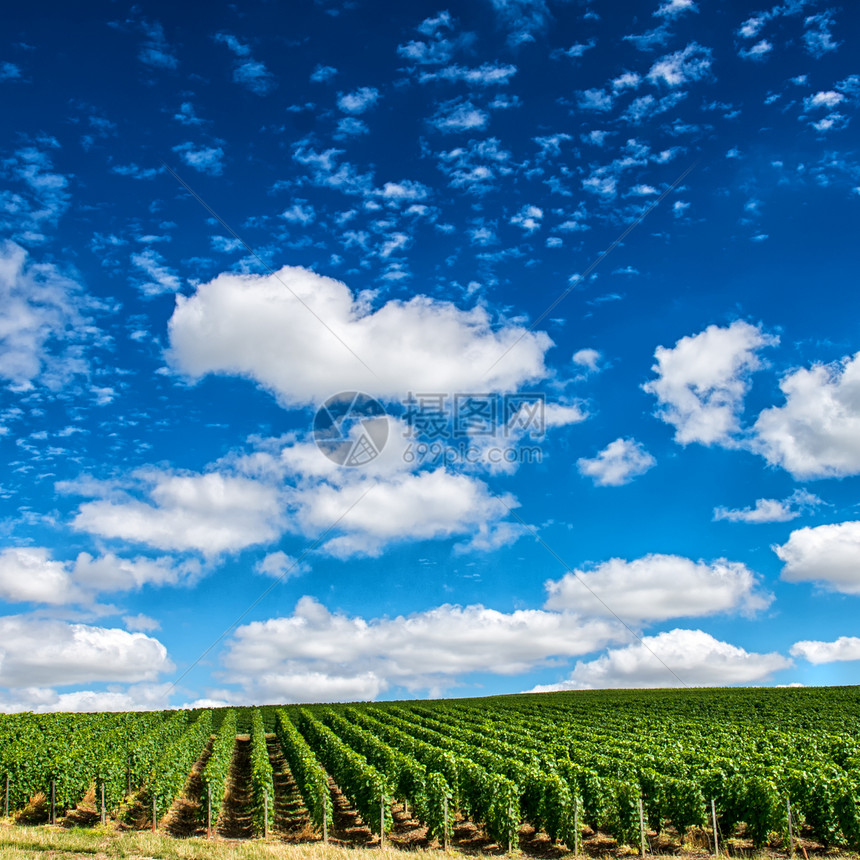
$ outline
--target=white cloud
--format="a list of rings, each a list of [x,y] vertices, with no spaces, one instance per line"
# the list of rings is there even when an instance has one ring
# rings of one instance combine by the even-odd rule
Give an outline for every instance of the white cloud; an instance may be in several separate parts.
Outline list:
[[[789,539],[784,545],[772,547],[784,564],[781,579],[790,582],[814,582],[830,590],[848,594],[860,594],[860,566],[857,561],[860,556],[860,521],[848,521],[842,523],[803,528],[791,532]]]
[[[806,111],[822,108],[832,108],[844,101],[845,97],[841,92],[832,91],[820,91],[804,99],[804,107]]]
[[[574,611],[586,616],[617,616],[631,622],[651,623],[674,618],[706,616],[736,611],[748,616],[767,608],[773,600],[773,594],[759,590],[760,584],[755,574],[743,564],[722,559],[708,563],[674,555],[651,554],[632,561],[614,558],[591,569],[568,572],[559,580],[549,580],[544,584],[548,593],[545,609]]]
[[[31,711],[37,713],[65,712],[146,711],[161,710],[168,707],[168,699],[172,688],[170,684],[135,684],[123,687],[113,683],[103,690],[81,690],[62,693],[47,687],[21,687],[8,694],[0,694],[0,709],[5,712]]]
[[[463,676],[477,671],[512,676],[557,659],[585,654],[619,638],[618,626],[601,619],[584,620],[572,614],[527,609],[506,613],[480,606],[443,606],[405,616],[366,618],[331,612],[311,597],[302,597],[291,616],[244,625],[229,642],[224,659],[226,680],[244,685],[257,701],[347,700],[357,698],[372,698],[396,684],[413,691],[440,689],[457,684]]]
[[[803,40],[806,51],[816,58],[820,58],[825,54],[837,50],[842,43],[834,39],[830,31],[834,23],[832,11],[827,10],[819,14],[807,17],[804,23],[805,29]]]
[[[10,602],[31,602],[51,605],[92,604],[98,592],[115,592],[137,590],[146,585],[186,585],[194,583],[202,573],[199,563],[192,561],[177,563],[171,558],[146,558],[124,559],[109,553],[96,557],[82,551],[73,562],[54,560],[49,549],[42,547],[5,548],[0,553],[0,599]]]
[[[85,297],[79,284],[64,275],[52,264],[36,264],[30,261],[26,250],[12,242],[0,243],[0,378],[14,390],[25,391],[39,383],[55,390],[64,386],[76,376],[88,374],[89,364],[84,356],[83,346],[87,341],[98,342],[98,331],[86,313],[97,305]]]
[[[688,11],[698,12],[698,8],[693,0],[668,0],[654,12],[654,16],[674,18]]]
[[[145,64],[153,68],[174,69],[178,66],[178,62],[165,36],[161,22],[141,20],[137,24],[145,36],[138,55],[138,59]]]
[[[10,602],[34,602],[55,605],[68,604],[82,599],[82,595],[75,586],[69,573],[62,562],[51,560],[48,549],[35,547],[7,548],[0,551],[0,599]]]
[[[177,370],[195,379],[212,372],[253,378],[289,405],[317,404],[333,394],[333,379],[340,390],[359,390],[381,397],[404,398],[407,391],[515,391],[524,381],[541,379],[546,373],[542,358],[552,342],[544,332],[529,333],[519,325],[493,323],[483,307],[462,311],[453,304],[418,295],[407,301],[392,300],[373,312],[362,297],[355,299],[345,284],[298,267],[286,268],[271,276],[222,275],[203,285],[189,298],[179,296],[170,324],[170,360]],[[517,348],[490,371],[490,366],[518,340]],[[337,336],[317,320],[324,319]]]
[[[762,39],[751,47],[747,49],[743,48],[739,50],[739,56],[745,59],[760,60],[767,56],[773,49],[773,45],[768,40]]]
[[[276,579],[287,580],[310,572],[310,567],[305,561],[301,561],[281,551],[276,551],[268,554],[255,565],[255,572]]]
[[[815,364],[809,369],[801,368],[786,375],[779,384],[786,399],[784,406],[763,409],[754,426],[754,449],[774,465],[781,466],[798,479],[848,476],[860,472],[860,351],[852,357],[830,365]]]
[[[231,34],[219,33],[214,36],[214,40],[226,45],[234,55],[234,63],[233,80],[259,95],[264,95],[271,91],[276,85],[275,79],[263,63],[254,59],[251,54],[250,47]]]
[[[156,631],[160,629],[161,625],[159,621],[142,613],[135,615],[129,615],[123,616],[123,622],[129,632],[141,632],[148,633]]]
[[[775,652],[765,654],[752,652],[719,640],[700,630],[676,629],[645,638],[641,642],[622,648],[609,650],[606,654],[592,661],[578,661],[568,680],[556,685],[542,685],[531,691],[538,692],[566,689],[676,687],[682,683],[688,686],[722,686],[757,683],[766,680],[776,672],[789,667],[792,661]]]
[[[309,79],[314,82],[323,83],[331,79],[338,74],[338,71],[335,67],[317,64]]]
[[[684,49],[665,56],[655,62],[648,73],[648,78],[654,82],[663,83],[671,87],[680,86],[687,83],[699,80],[708,74],[712,61],[712,50],[692,41]]]
[[[17,615],[0,617],[0,687],[25,687],[84,684],[100,681],[111,681],[131,683],[154,680],[161,674],[174,669],[165,648],[159,641],[141,633],[131,633],[121,630]]]
[[[428,472],[399,474],[382,479],[360,477],[344,484],[324,483],[303,489],[291,499],[298,506],[295,515],[305,534],[319,534],[336,521],[342,534],[327,541],[322,550],[339,557],[359,555],[378,556],[389,543],[406,539],[414,541],[477,535],[488,541],[495,527],[518,503],[510,496],[503,496],[501,502],[481,480],[441,468]],[[505,531],[505,537],[513,541],[518,535]],[[367,491],[360,503],[349,507]]]
[[[629,483],[636,477],[640,476],[656,465],[656,460],[640,443],[633,439],[618,438],[597,454],[594,459],[581,458],[576,461],[580,474],[591,477],[596,486],[620,486]]]
[[[460,81],[470,85],[485,86],[507,84],[517,72],[517,67],[509,64],[505,65],[498,63],[485,63],[474,68],[464,67],[456,64],[444,67],[436,72],[422,72],[419,77],[419,82],[424,83],[435,80]]]
[[[656,396],[659,404],[658,417],[676,428],[675,441],[685,445],[691,443],[731,445],[733,435],[739,431],[739,417],[748,388],[750,374],[762,366],[757,352],[764,347],[778,344],[778,338],[764,333],[760,327],[738,320],[724,328],[712,325],[698,334],[681,338],[673,348],[658,347],[654,353],[658,363],[651,368],[658,374],[658,378],[643,385],[643,390]]]
[[[337,103],[340,110],[348,114],[356,115],[364,113],[376,104],[379,98],[379,90],[369,87],[361,87],[354,91],[347,93],[339,93]]]
[[[147,248],[139,253],[132,254],[130,259],[132,264],[146,275],[147,280],[139,281],[137,286],[148,297],[177,292],[181,287],[181,280],[175,272],[166,263],[162,255],[152,248]]]
[[[727,520],[733,522],[761,523],[790,521],[800,516],[803,511],[824,503],[818,497],[804,490],[796,490],[792,495],[783,500],[761,498],[756,501],[755,506],[741,509],[730,509],[721,506],[714,509],[713,521]]]
[[[95,557],[84,551],[77,556],[72,569],[73,580],[81,587],[95,591],[114,592],[119,591],[138,590],[147,585],[160,586],[169,585],[173,586],[194,584],[203,572],[199,563],[192,561],[178,563],[170,557],[153,558],[139,557],[132,559],[119,558],[111,552]]]
[[[186,475],[152,470],[139,475],[152,502],[146,502],[130,497],[118,499],[99,499],[82,504],[72,524],[75,529],[107,538],[145,544],[164,550],[197,551],[209,557],[270,541],[279,535],[283,527],[281,501],[275,488],[247,478],[213,472]],[[160,569],[156,561],[156,568],[148,568],[150,576]],[[130,574],[142,568],[136,564]]]
[[[224,151],[221,146],[196,146],[190,141],[173,147],[173,151],[179,153],[181,158],[187,165],[200,172],[219,177],[223,172],[223,163]]]
[[[577,365],[583,367],[589,372],[595,373],[599,371],[599,364],[602,358],[602,354],[598,350],[591,348],[584,348],[575,352],[572,357],[572,361]]]
[[[510,220],[510,224],[522,228],[528,235],[540,229],[543,216],[543,210],[539,207],[530,204],[523,206]]]
[[[589,89],[578,93],[577,107],[581,110],[603,112],[609,111],[612,107],[614,103],[614,96],[604,90],[598,89]]]
[[[489,114],[477,107],[470,101],[460,98],[440,103],[435,114],[427,121],[442,133],[470,131],[476,131],[485,128],[489,120]]]
[[[551,20],[551,15],[545,0],[489,0],[501,21],[509,30],[507,41],[511,47],[534,41],[534,34],[545,29]]]
[[[799,641],[793,645],[790,651],[792,656],[802,658],[815,665],[825,664],[835,662],[860,660],[860,638],[851,636],[843,636],[831,642],[810,640]]]

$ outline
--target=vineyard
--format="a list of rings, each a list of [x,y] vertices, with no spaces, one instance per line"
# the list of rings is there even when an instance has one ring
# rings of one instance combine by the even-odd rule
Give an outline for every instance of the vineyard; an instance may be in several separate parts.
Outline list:
[[[671,853],[684,845],[710,853],[741,854],[764,848],[787,854],[860,849],[860,691],[854,688],[580,692],[425,702],[296,706],[110,714],[0,715],[0,788],[5,816],[21,823],[114,822],[118,827],[221,838],[267,837],[282,840],[456,848],[497,852],[517,848],[539,855],[622,852]]]

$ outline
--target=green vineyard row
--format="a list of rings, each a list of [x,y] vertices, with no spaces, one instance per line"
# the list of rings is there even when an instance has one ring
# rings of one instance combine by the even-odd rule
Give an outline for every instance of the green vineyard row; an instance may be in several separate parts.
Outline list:
[[[823,845],[860,850],[860,692],[854,688],[829,689],[636,691],[564,693],[416,703],[286,706],[212,711],[73,715],[0,715],[0,791],[7,775],[9,809],[21,809],[35,794],[53,789],[58,809],[70,809],[94,786],[104,785],[107,806],[114,811],[133,799],[160,818],[183,788],[192,767],[208,749],[202,773],[203,795],[217,819],[225,793],[238,731],[249,735],[251,812],[257,833],[274,820],[275,787],[266,736],[275,736],[315,829],[331,832],[334,786],[343,793],[373,832],[384,835],[393,827],[393,803],[402,802],[439,842],[450,840],[458,816],[477,822],[497,843],[514,845],[523,823],[574,849],[585,826],[637,846],[644,826],[652,832],[672,827],[681,837],[693,827],[716,825],[722,836],[730,836],[740,823],[755,846],[764,846],[772,834],[802,833]]]

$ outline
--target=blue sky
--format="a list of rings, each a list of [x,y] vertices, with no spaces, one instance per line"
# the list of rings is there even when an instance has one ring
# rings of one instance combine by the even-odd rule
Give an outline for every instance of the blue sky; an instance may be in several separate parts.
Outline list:
[[[851,4],[790,0],[775,5],[678,0],[614,4],[576,0],[476,0],[453,3],[303,2],[208,5],[205,17],[189,5],[100,3],[8,12],[0,52],[0,97],[7,120],[0,138],[0,424],[2,531],[0,558],[0,708],[45,710],[466,695],[611,686],[854,683],[860,656],[856,603],[860,594],[860,346],[856,227],[860,204],[858,12]],[[356,390],[379,400],[388,441],[363,465],[339,466],[314,444],[314,413],[329,397]],[[367,425],[351,424],[349,447]]]

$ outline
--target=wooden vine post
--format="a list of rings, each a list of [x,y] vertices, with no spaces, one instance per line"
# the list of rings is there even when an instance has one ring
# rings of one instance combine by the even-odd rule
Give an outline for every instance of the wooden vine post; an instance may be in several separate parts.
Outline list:
[[[328,843],[327,813],[327,794],[324,789],[322,798],[323,818],[322,824],[323,828],[323,839],[324,845]]]
[[[100,787],[100,821],[103,826],[106,821],[105,796],[105,789],[104,780],[101,780]]]
[[[385,839],[385,798],[383,793],[380,797],[380,847],[383,846]]]
[[[263,833],[263,837],[266,838],[268,837],[268,789],[264,787],[263,794],[264,798]]]
[[[787,798],[787,817],[789,841],[790,857],[794,858],[794,843],[792,823],[792,815],[790,798]]]
[[[211,789],[211,785],[207,784],[207,833],[207,839],[211,840],[212,836],[211,828],[212,822],[211,820],[212,816]]]
[[[50,823],[55,826],[56,822],[56,781],[52,778],[51,785],[51,804]]]
[[[153,790],[152,805],[152,832],[156,833],[157,823],[156,796]]]
[[[448,851],[448,797],[446,793],[443,798],[443,850]]]
[[[638,806],[640,830],[640,843],[641,857],[645,858],[646,852],[646,841],[643,804],[641,794],[638,799]]]
[[[717,821],[715,809],[715,802],[713,798],[711,800],[711,811],[714,841],[714,852],[715,856],[719,856],[719,847],[718,834]]]

